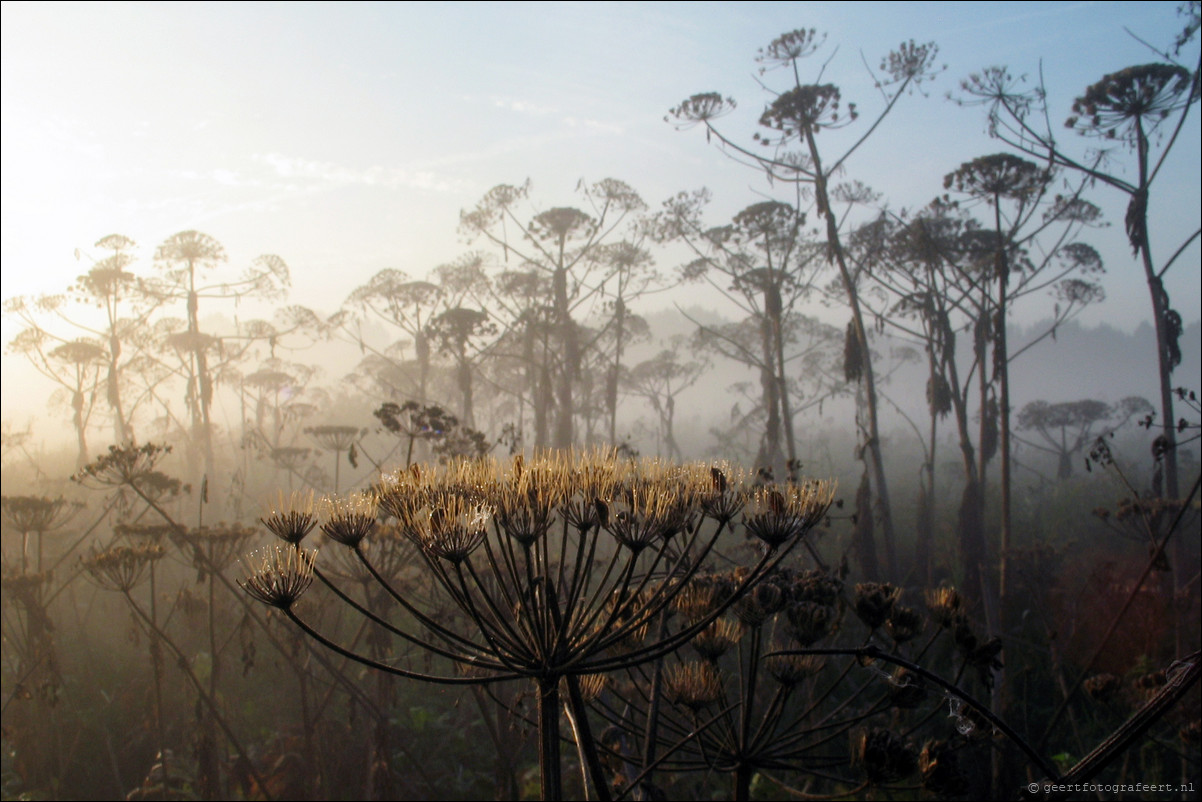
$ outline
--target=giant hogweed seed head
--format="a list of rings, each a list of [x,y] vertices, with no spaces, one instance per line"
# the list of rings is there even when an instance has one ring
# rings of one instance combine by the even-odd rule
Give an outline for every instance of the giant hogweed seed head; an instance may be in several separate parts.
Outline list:
[[[321,531],[334,541],[350,548],[356,548],[377,524],[378,503],[376,497],[369,493],[353,493],[347,496],[322,499],[322,507],[327,521],[321,525]]]
[[[284,610],[290,609],[309,587],[313,581],[316,550],[306,551],[297,547],[276,545],[252,554],[249,558],[251,569],[247,576],[237,582],[248,594],[262,603]]]
[[[313,491],[306,492],[294,492],[285,497],[282,492],[278,494],[277,502],[264,517],[260,518],[260,522],[271,532],[286,543],[293,545],[299,544],[317,524]]]
[[[105,549],[94,549],[88,556],[81,558],[81,565],[94,582],[105,589],[128,593],[146,577],[146,569],[155,561],[163,557],[165,552],[162,546],[150,542],[136,546],[115,546]]]

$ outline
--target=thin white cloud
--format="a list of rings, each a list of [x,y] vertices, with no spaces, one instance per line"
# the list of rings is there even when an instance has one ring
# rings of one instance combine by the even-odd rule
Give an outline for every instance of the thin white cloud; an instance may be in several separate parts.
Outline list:
[[[241,186],[247,183],[241,179],[237,173],[228,169],[219,168],[212,171],[212,177],[217,183],[229,186]]]
[[[556,113],[556,109],[550,106],[543,105],[520,99],[500,96],[494,96],[490,99],[493,106],[524,114],[536,116],[548,116]]]
[[[613,123],[603,122],[591,119],[578,119],[574,117],[565,117],[561,122],[570,127],[581,127],[595,132],[618,135],[622,135],[625,131],[623,126]]]
[[[430,170],[411,170],[374,165],[364,168],[357,168],[330,162],[303,159],[276,153],[255,155],[255,160],[269,166],[276,176],[298,183],[332,186],[360,186],[393,189],[409,188],[442,193],[462,192],[467,185],[462,180],[445,176]]]

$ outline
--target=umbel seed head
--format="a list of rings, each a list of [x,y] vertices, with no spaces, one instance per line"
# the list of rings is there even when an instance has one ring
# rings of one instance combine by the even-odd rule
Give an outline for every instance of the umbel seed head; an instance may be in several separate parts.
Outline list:
[[[771,549],[779,548],[794,538],[802,537],[824,518],[833,500],[833,488],[828,482],[815,482],[802,485],[774,486],[758,489],[751,497],[745,509],[743,521],[749,534],[758,538]]]
[[[429,493],[428,504],[410,515],[403,528],[404,535],[430,557],[441,558],[455,564],[462,563],[485,540],[493,511],[491,507],[453,492],[445,491],[437,491]]]
[[[277,545],[251,555],[249,559],[251,571],[244,579],[238,581],[239,586],[254,598],[268,605],[288,610],[312,584],[316,554],[315,550],[307,552],[297,547]]]
[[[933,617],[940,627],[949,628],[962,616],[964,606],[962,598],[954,588],[946,587],[941,587],[936,589],[928,589],[925,593],[926,603]]]
[[[342,498],[325,498],[322,504],[327,521],[321,525],[322,532],[334,541],[351,548],[356,548],[377,524],[378,503],[374,495],[363,493],[355,493]]]
[[[81,559],[81,565],[94,582],[103,588],[127,593],[143,580],[151,563],[163,557],[165,552],[162,546],[150,542],[135,546],[114,546],[101,550],[95,549],[87,556]]]
[[[318,523],[314,508],[314,497],[312,491],[306,493],[294,492],[285,497],[282,492],[278,495],[278,501],[266,517],[260,519],[261,523],[270,531],[286,543],[293,545],[300,543]]]
[[[857,753],[858,760],[871,782],[875,784],[895,782],[913,773],[917,767],[917,757],[912,749],[896,735],[888,730],[880,727],[875,727],[863,733],[860,737]]]
[[[854,609],[857,615],[869,628],[874,630],[882,626],[893,611],[895,603],[900,596],[900,589],[889,583],[866,582],[855,585],[854,604]]]
[[[696,712],[718,701],[722,693],[722,680],[720,672],[711,662],[687,662],[670,667],[665,675],[666,695],[675,703],[686,707]]]

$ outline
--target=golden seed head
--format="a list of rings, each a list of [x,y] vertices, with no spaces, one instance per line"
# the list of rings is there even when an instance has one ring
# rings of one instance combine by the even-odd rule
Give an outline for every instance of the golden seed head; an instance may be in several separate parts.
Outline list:
[[[694,576],[685,587],[678,592],[672,602],[672,607],[689,622],[695,622],[702,619],[727,602],[733,590],[733,585],[726,576],[711,574],[700,574]]]
[[[254,553],[248,558],[250,570],[246,577],[237,583],[250,595],[261,602],[285,610],[289,609],[309,587],[313,580],[316,555],[316,550],[306,551],[294,546],[277,545]]]
[[[752,494],[745,508],[743,522],[748,534],[758,538],[771,549],[776,549],[792,539],[805,535],[824,518],[833,500],[833,486],[828,482],[814,481],[783,486],[775,485],[757,488]]]
[[[601,673],[579,675],[576,677],[582,698],[585,703],[590,703],[596,700],[605,689],[608,683],[608,675]],[[568,692],[567,682],[569,678],[565,677],[561,679],[560,690],[561,696],[566,699]]]
[[[665,675],[666,696],[674,703],[688,708],[695,713],[719,700],[723,692],[721,673],[712,663],[691,661],[669,667]]]
[[[812,655],[787,654],[770,656],[765,659],[765,666],[777,682],[786,687],[793,687],[806,678],[817,674],[824,667],[824,661],[819,657]]]
[[[744,632],[743,626],[737,622],[722,617],[713,622],[694,637],[691,644],[702,658],[711,662],[719,659],[738,643]]]
[[[493,514],[492,508],[481,502],[450,491],[433,491],[429,494],[427,505],[411,514],[403,530],[406,536],[427,554],[457,564],[466,559],[484,540],[487,535],[487,528]]]
[[[293,545],[300,543],[317,524],[313,491],[291,493],[286,497],[280,492],[275,503],[260,520],[267,529],[286,543]]]
[[[662,539],[669,539],[681,530],[685,525],[684,515],[677,495],[670,487],[658,486],[649,482],[638,482],[625,490],[615,498],[607,501],[608,510],[602,514],[602,525],[619,543],[637,554],[647,547]]]
[[[542,538],[556,521],[555,509],[571,495],[566,470],[561,460],[541,459],[529,465],[515,459],[509,475],[503,478],[496,489],[495,515],[500,526],[508,535],[527,547]]]
[[[368,493],[353,493],[343,497],[327,497],[322,500],[321,505],[326,522],[321,525],[321,531],[334,541],[354,549],[377,525],[378,503],[376,495]]]
[[[963,599],[953,587],[942,587],[934,589],[928,589],[925,593],[926,604],[935,620],[944,628],[950,627],[961,614],[963,609]]]

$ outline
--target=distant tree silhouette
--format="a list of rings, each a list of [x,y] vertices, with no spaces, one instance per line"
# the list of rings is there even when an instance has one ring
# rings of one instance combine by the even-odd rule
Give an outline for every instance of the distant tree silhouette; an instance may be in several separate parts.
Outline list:
[[[157,248],[155,258],[158,275],[142,283],[142,289],[151,298],[162,302],[183,301],[187,310],[184,328],[169,334],[165,344],[178,355],[182,364],[186,383],[185,399],[191,420],[191,443],[203,453],[202,473],[206,476],[215,476],[212,422],[212,406],[218,377],[210,361],[221,352],[222,337],[202,331],[200,325],[200,302],[220,300],[236,302],[243,297],[282,298],[290,284],[289,270],[283,259],[274,255],[260,256],[236,279],[212,276],[212,271],[228,260],[224,247],[213,237],[190,229],[171,236]],[[272,337],[277,333],[269,327],[256,327],[262,329],[251,334]]]
[[[775,93],[758,120],[765,132],[754,135],[758,149],[739,144],[716,128],[713,121],[734,109],[735,101],[712,92],[694,95],[669,111],[667,120],[682,128],[700,125],[733,158],[762,170],[770,180],[804,185],[812,194],[815,214],[824,221],[826,258],[836,269],[852,316],[848,329],[849,378],[862,386],[863,418],[859,426],[860,450],[876,501],[875,510],[867,508],[857,511],[862,521],[879,520],[883,536],[889,572],[896,572],[895,535],[882,454],[875,375],[870,356],[867,328],[860,301],[859,278],[844,249],[842,226],[847,221],[836,213],[835,204],[841,202],[831,182],[895,106],[901,97],[932,77],[937,48],[932,44],[905,43],[879,64],[884,75],[876,81],[885,105],[865,131],[833,159],[827,158],[818,144],[817,135],[850,126],[860,116],[855,103],[845,103],[836,84],[804,83],[798,62],[817,53],[826,39],[813,28],[792,30],[779,36],[757,54],[761,74],[780,67],[792,78],[790,88]],[[874,553],[861,555],[869,578],[877,578],[874,538],[865,524],[866,548]],[[861,494],[866,503],[872,494]]]
[[[607,245],[638,235],[638,215],[646,206],[631,186],[610,177],[589,186],[581,182],[577,188],[588,211],[574,207],[555,207],[526,218],[519,205],[528,198],[530,184],[494,186],[472,210],[461,212],[461,229],[469,238],[481,237],[501,250],[506,263],[511,254],[521,262],[522,272],[535,274],[548,279],[550,292],[547,307],[554,347],[543,352],[549,359],[537,369],[548,378],[552,396],[536,394],[536,446],[570,447],[575,441],[574,417],[576,413],[573,398],[586,344],[581,342],[579,324],[588,305],[601,300],[603,284],[629,267]],[[542,428],[537,424],[541,408],[552,397],[554,405],[554,425],[549,444],[541,440]]]
[[[414,350],[417,372],[415,385],[411,391],[422,404],[428,399],[431,359],[430,322],[442,306],[442,291],[437,284],[423,280],[415,280],[401,270],[387,269],[377,273],[365,284],[352,291],[344,305],[344,311],[334,317],[334,324],[350,334],[352,340],[365,351],[368,347],[359,325],[365,317],[373,317],[399,330],[409,338]],[[373,350],[374,355],[379,359],[392,360],[390,351]],[[399,344],[391,353],[395,353],[401,349]]]
[[[632,312],[629,305],[635,300],[655,290],[661,281],[650,252],[643,246],[644,231],[636,231],[634,237],[603,245],[599,257],[613,273],[603,286],[605,323],[600,327],[597,337],[599,347],[605,354],[607,364],[603,370],[604,382],[604,411],[606,418],[607,442],[612,446],[619,445],[616,428],[619,382],[625,367],[624,358],[630,344],[647,337],[647,323]]]
[[[675,337],[654,357],[639,363],[624,374],[624,382],[631,393],[645,399],[656,413],[659,433],[668,458],[683,459],[683,454],[675,437],[674,426],[677,395],[692,386],[703,377],[710,367],[708,359],[683,359],[681,353],[686,344],[683,338]]]
[[[1110,166],[1115,156],[1112,148],[1092,148],[1079,155],[1059,141],[1045,122],[1050,118],[1046,92],[1042,85],[1029,90],[1004,67],[992,67],[963,80],[964,103],[983,103],[988,109],[991,134],[1015,150],[1052,165],[1075,171],[1091,181],[1119,191],[1129,198],[1125,224],[1130,245],[1141,263],[1150,294],[1156,339],[1163,449],[1165,492],[1172,499],[1180,496],[1175,436],[1177,422],[1173,410],[1172,370],[1181,362],[1178,340],[1183,329],[1180,314],[1173,309],[1163,279],[1176,260],[1202,236],[1202,226],[1177,243],[1169,259],[1154,260],[1148,222],[1152,188],[1179,138],[1192,107],[1199,101],[1202,76],[1202,52],[1197,56],[1192,70],[1176,61],[1183,49],[1197,38],[1200,15],[1198,2],[1181,4],[1181,12],[1190,21],[1171,51],[1160,52],[1163,62],[1131,66],[1102,77],[1075,100],[1065,126],[1086,137],[1118,145],[1135,154],[1134,177],[1120,165]]]
[[[460,410],[461,420],[470,427],[474,424],[473,396],[473,375],[476,358],[483,350],[480,340],[490,338],[498,333],[498,328],[486,311],[462,306],[456,306],[439,313],[431,322],[430,331],[440,350],[452,359],[461,402]]]
[[[1072,460],[1100,436],[1096,427],[1105,424],[1107,429],[1113,431],[1134,416],[1153,412],[1155,408],[1145,399],[1133,395],[1114,405],[1093,399],[1053,403],[1041,400],[1030,402],[1018,413],[1017,429],[1038,434],[1042,442],[1016,437],[1027,445],[1057,457],[1057,478],[1064,481],[1073,475]]]
[[[73,288],[74,293],[80,301],[99,307],[104,313],[104,329],[89,329],[91,335],[105,341],[107,366],[105,386],[105,397],[113,413],[113,436],[115,444],[134,440],[133,414],[138,402],[129,403],[124,397],[131,374],[140,373],[139,368],[149,368],[143,354],[147,344],[144,334],[147,321],[156,307],[140,289],[137,277],[126,269],[135,261],[131,250],[136,245],[130,238],[114,234],[100,239],[94,246],[112,252],[94,264],[89,271],[78,278]]]
[[[66,404],[70,409],[77,445],[77,468],[87,464],[89,456],[87,429],[97,402],[102,396],[102,376],[107,360],[104,348],[94,340],[82,339],[55,344],[41,328],[31,327],[20,332],[8,346],[8,351],[24,354],[36,370],[59,386],[59,393],[65,396]]]
[[[977,199],[956,203],[945,197],[907,218],[881,216],[873,225],[861,227],[849,241],[849,253],[873,281],[876,292],[864,295],[865,304],[876,318],[926,351],[928,364],[927,395],[929,411],[925,494],[934,497],[936,432],[939,419],[950,414],[957,434],[964,479],[957,530],[966,576],[963,590],[978,599],[977,574],[987,550],[983,532],[985,468],[1001,447],[1000,385],[1012,362],[1028,350],[1032,342],[1012,354],[999,334],[1002,309],[1051,291],[1055,297],[1052,322],[1033,343],[1053,334],[1058,326],[1104,296],[1094,279],[1102,270],[1101,259],[1092,247],[1075,239],[1085,227],[1097,223],[1098,209],[1077,198],[1049,197],[1042,190],[1034,195],[982,203],[993,218],[989,227],[967,214]],[[986,181],[1006,183],[1006,164],[986,159],[968,163],[947,178],[949,186],[982,187]],[[971,361],[962,360],[966,338]],[[1015,167],[1030,179],[1029,168]]]
[[[797,446],[786,369],[786,317],[792,315],[798,302],[815,292],[820,246],[803,240],[802,231],[806,216],[789,204],[777,201],[755,203],[736,214],[729,225],[707,228],[700,217],[710,195],[704,190],[692,193],[681,193],[669,200],[656,220],[661,237],[685,242],[697,257],[679,270],[685,281],[707,281],[747,314],[759,327],[754,359],[745,353],[738,361],[758,366],[766,421],[765,434],[756,464],[782,478],[787,472],[786,466],[797,461]],[[722,351],[729,351],[716,343],[717,331],[707,341]]]
[[[135,258],[132,252],[135,245],[129,238],[114,234],[100,239],[94,246],[110,253],[100,258],[63,293],[34,299],[13,298],[6,303],[5,311],[36,333],[23,335],[15,344],[32,359],[40,361],[39,370],[44,372],[49,365],[35,354],[39,348],[46,354],[67,343],[86,341],[102,348],[100,359],[104,362],[103,380],[95,389],[107,404],[111,413],[112,439],[116,444],[134,439],[134,420],[137,409],[150,399],[152,388],[168,374],[157,368],[149,352],[153,341],[148,321],[158,305],[143,292],[139,278],[128,270]],[[87,405],[93,407],[96,399],[89,399]],[[86,417],[91,422],[92,412],[90,408]],[[60,358],[68,353],[60,350]]]

